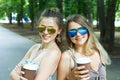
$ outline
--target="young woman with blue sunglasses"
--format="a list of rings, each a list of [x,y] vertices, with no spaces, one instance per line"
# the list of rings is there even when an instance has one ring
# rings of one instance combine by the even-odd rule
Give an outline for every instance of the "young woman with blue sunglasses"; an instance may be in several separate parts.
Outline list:
[[[66,37],[68,44],[68,50],[67,50],[64,52],[63,53],[59,64],[58,71],[58,80],[106,80],[106,69],[105,65],[110,64],[111,62],[109,57],[107,53],[103,47],[101,45],[95,36],[93,32],[92,27],[88,21],[87,19],[80,15],[71,15],[73,16],[69,16],[66,23]],[[90,68],[90,70],[86,69],[85,66],[77,66],[76,59],[80,59],[83,58],[89,58],[91,61],[89,66]]]

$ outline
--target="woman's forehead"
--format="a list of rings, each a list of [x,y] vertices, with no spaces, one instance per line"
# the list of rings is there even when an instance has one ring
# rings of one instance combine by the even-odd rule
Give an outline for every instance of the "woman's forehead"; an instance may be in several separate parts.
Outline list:
[[[53,18],[43,18],[40,22],[40,24],[47,26],[52,26],[57,25],[55,19]]]
[[[69,29],[74,29],[72,28],[76,29],[80,27],[81,27],[81,25],[75,22],[70,22],[69,25]]]

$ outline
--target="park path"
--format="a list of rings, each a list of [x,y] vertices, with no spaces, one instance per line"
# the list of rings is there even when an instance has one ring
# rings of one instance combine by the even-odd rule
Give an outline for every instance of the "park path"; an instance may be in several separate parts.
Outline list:
[[[10,31],[10,30],[3,28],[5,27],[0,26],[0,60],[1,58],[0,63],[0,80],[10,80],[9,75],[9,74],[11,71],[17,64],[22,58],[31,46],[35,44],[36,43],[32,41],[27,39],[28,38],[24,38],[24,37],[19,35],[15,33]],[[106,80],[120,80],[120,58],[112,58],[112,64],[109,66],[107,66],[107,77],[108,79]]]
[[[4,28],[0,26],[0,80],[10,80],[9,78],[9,74],[10,72],[15,66],[22,58],[31,46],[35,44],[35,42],[29,40],[19,35]]]

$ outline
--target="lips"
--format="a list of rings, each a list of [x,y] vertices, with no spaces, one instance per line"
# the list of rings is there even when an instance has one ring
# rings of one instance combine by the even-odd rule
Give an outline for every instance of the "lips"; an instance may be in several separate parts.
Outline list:
[[[75,40],[81,40],[85,38],[82,36],[78,37],[76,37]]]
[[[47,40],[51,37],[47,35],[46,35],[42,35],[42,38],[45,40]]]

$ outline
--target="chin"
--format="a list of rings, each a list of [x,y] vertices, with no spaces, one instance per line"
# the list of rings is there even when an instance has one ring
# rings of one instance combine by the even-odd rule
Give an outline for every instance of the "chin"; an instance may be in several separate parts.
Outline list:
[[[42,42],[47,43],[51,42],[49,41],[51,40],[42,40]]]
[[[79,42],[81,43],[76,43],[81,46],[82,46],[86,43],[84,42]]]
[[[49,43],[51,41],[42,41],[45,43]]]

